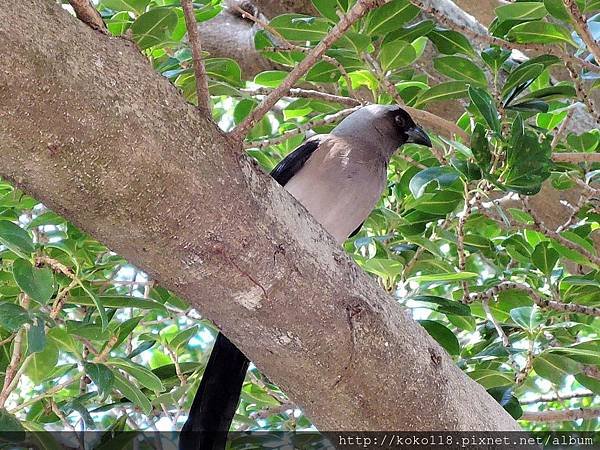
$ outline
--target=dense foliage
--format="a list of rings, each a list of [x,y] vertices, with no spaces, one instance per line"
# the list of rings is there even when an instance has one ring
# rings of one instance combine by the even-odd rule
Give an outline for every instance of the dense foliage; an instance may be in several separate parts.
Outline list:
[[[305,139],[303,131],[327,132],[352,104],[352,98],[385,104],[396,102],[422,109],[438,102],[459,101],[465,112],[456,122],[470,139],[448,133],[432,134],[434,149],[408,145],[390,163],[387,191],[359,234],[346,243],[346,250],[417,318],[471,378],[482,384],[515,418],[526,412],[596,407],[600,389],[600,320],[600,261],[592,236],[600,226],[596,181],[600,176],[600,165],[577,157],[568,162],[555,155],[599,152],[600,134],[596,129],[577,135],[567,130],[574,110],[583,104],[594,118],[600,115],[585,92],[598,85],[592,54],[573,27],[578,24],[561,0],[516,2],[498,8],[488,36],[479,37],[406,0],[392,0],[354,25],[303,78],[300,89],[324,91],[347,99],[327,102],[319,95],[285,99],[251,131],[247,139],[249,154],[268,170]],[[5,183],[0,186],[0,375],[5,381],[0,394],[0,426],[39,429],[178,428],[182,423],[202,373],[215,331],[209,322],[125,261],[31,198]],[[278,86],[297,62],[328,33],[350,1],[312,0],[320,17],[288,14],[271,19],[269,29],[256,32],[255,46],[281,67],[247,80],[236,61],[207,54],[205,61],[216,119],[225,130],[241,122],[269,89]],[[98,6],[111,34],[133,38],[155,68],[181,90],[190,103],[197,100],[183,13],[177,0],[102,0]],[[235,423],[236,429],[303,429],[311,423],[254,367],[248,375]],[[558,227],[547,225],[526,199],[537,194],[545,183],[545,195],[557,190],[577,190],[577,202],[551,206],[567,219]],[[584,420],[556,422],[520,422],[531,429],[595,430],[597,417]],[[588,18],[589,33],[600,39],[600,1],[582,0],[575,4]],[[218,0],[209,0],[195,3],[197,22],[209,21],[224,8]]]

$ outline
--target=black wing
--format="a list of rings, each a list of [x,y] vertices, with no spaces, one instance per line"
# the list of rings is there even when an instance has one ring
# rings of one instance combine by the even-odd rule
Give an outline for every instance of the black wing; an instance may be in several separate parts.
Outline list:
[[[315,138],[307,141],[301,145],[279,162],[275,168],[269,173],[280,185],[284,186],[302,167],[312,154],[318,147],[320,143],[319,139]]]

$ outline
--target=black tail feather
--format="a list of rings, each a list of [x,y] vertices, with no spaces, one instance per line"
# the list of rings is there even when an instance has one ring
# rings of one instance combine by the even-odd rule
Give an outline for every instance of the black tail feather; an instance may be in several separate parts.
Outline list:
[[[188,418],[181,431],[179,446],[179,450],[223,450],[226,444],[227,434],[236,410],[249,362],[245,355],[226,338],[223,334],[219,333],[216,340],[198,390],[194,398]]]

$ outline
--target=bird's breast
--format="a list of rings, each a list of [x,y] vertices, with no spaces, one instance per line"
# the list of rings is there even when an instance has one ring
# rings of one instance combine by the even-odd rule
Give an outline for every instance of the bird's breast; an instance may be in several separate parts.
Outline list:
[[[310,212],[339,243],[343,242],[368,216],[377,203],[386,184],[386,162],[376,159],[368,160],[342,152],[332,152],[322,155],[314,155],[305,165],[284,187]]]

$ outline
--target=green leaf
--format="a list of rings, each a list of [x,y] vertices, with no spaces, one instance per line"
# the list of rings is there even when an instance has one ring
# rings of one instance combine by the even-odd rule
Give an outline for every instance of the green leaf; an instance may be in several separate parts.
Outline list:
[[[108,29],[110,33],[114,36],[122,36],[129,28],[133,22],[128,11],[123,11],[116,14],[112,17],[105,21]]]
[[[392,0],[392,1],[376,9],[369,14],[367,20],[367,26],[365,32],[369,35],[373,36],[378,35],[380,36],[400,28],[403,24],[415,18],[420,12],[419,8],[415,6],[407,0]]]
[[[541,99],[545,101],[560,99],[560,100],[565,99],[572,98],[576,96],[576,92],[574,86],[563,84],[565,85],[560,85],[552,86],[536,90],[526,95],[521,98],[522,100],[529,99]]]
[[[464,35],[452,30],[433,30],[427,35],[434,44],[440,53],[450,55],[457,53],[462,53],[468,56],[473,56],[475,53],[468,39]]]
[[[171,8],[154,8],[143,14],[135,21],[131,28],[132,32],[132,36],[135,41],[142,50],[161,44],[168,41],[178,22],[178,14]]]
[[[124,396],[130,401],[141,409],[145,415],[149,415],[152,410],[152,405],[148,399],[137,386],[133,384],[117,371],[113,371],[114,379],[114,387]]]
[[[31,326],[27,331],[27,354],[37,353],[43,351],[46,345],[45,325],[44,321],[40,317],[36,317],[33,322]]]
[[[13,415],[9,413],[4,408],[0,408],[0,433],[13,433],[23,431],[23,428],[20,421]],[[18,433],[12,436],[13,438],[18,439],[19,437],[24,438],[25,436]],[[11,448],[16,448],[9,444],[5,441],[4,446]],[[7,435],[5,440],[10,441],[10,437]]]
[[[129,11],[138,14],[138,15],[143,13],[148,5],[150,4],[151,0],[102,0],[100,5],[112,10],[117,11]]]
[[[274,70],[272,71],[268,71],[262,72],[256,75],[254,79],[254,83],[262,86],[271,87],[278,87],[283,81],[287,76],[287,72]]]
[[[425,36],[432,31],[435,27],[434,21],[429,20],[425,20],[409,26],[405,28],[401,28],[397,30],[386,35],[383,41],[384,44],[390,42],[401,39],[407,42],[412,42],[420,37]]]
[[[452,331],[450,330],[444,325],[439,322],[431,320],[418,320],[419,324],[425,328],[429,335],[433,338],[451,355],[458,355],[460,352],[460,346],[458,340]]]
[[[58,348],[54,342],[49,340],[46,345],[43,351],[32,354],[25,371],[25,374],[31,379],[34,384],[39,384],[47,378],[50,373],[51,369],[57,365],[58,361],[59,352]]]
[[[399,261],[385,258],[379,258],[364,259],[362,258],[354,260],[366,271],[375,275],[385,278],[389,277],[393,278],[401,273],[404,265]]]
[[[473,62],[466,58],[458,56],[444,56],[433,59],[434,68],[441,73],[453,79],[466,82],[474,85],[487,86],[487,79],[484,72],[475,64]]]
[[[435,274],[422,275],[410,278],[409,281],[418,282],[416,283],[433,282],[459,281],[477,278],[479,275],[476,273],[462,271],[464,272],[441,273]]]
[[[108,364],[119,368],[133,376],[140,384],[153,391],[158,392],[162,392],[164,388],[160,379],[145,367],[124,358],[110,358]]]
[[[237,87],[243,87],[241,69],[237,62],[228,58],[205,58],[204,63],[207,74],[210,78],[222,81]]]
[[[166,313],[167,311],[164,305],[154,300],[140,297],[128,296],[124,295],[122,296],[112,295],[104,296],[97,296],[101,304],[106,308],[136,308],[146,310],[158,310]],[[88,296],[70,296],[66,299],[66,303],[71,305],[88,306],[96,306],[92,298]]]
[[[501,135],[501,125],[498,113],[494,101],[490,95],[483,89],[471,86],[468,90],[469,97],[474,105],[481,114],[490,127],[497,135]]]
[[[504,99],[514,96],[516,91],[517,94],[527,86],[527,83],[529,83],[538,77],[544,71],[544,65],[540,64],[527,64],[519,67],[511,72],[506,81],[502,90],[502,95]]]
[[[18,305],[8,302],[0,302],[0,327],[12,332],[16,331],[26,323],[30,323],[31,321],[29,314],[25,309]]]
[[[512,394],[512,386],[507,387],[499,387],[493,388],[488,390],[488,392],[514,419],[518,419],[522,416],[523,412],[520,404],[518,399]]]
[[[568,30],[562,26],[542,21],[533,21],[517,25],[510,30],[507,36],[510,40],[519,43],[538,43],[542,44],[559,43],[565,43],[576,46]]]
[[[52,270],[48,268],[35,268],[28,260],[22,259],[16,259],[13,264],[13,276],[19,288],[35,301],[43,305],[49,301],[54,292],[54,276]]]
[[[498,18],[503,21],[506,20],[536,20],[541,19],[546,16],[547,12],[542,2],[528,2],[522,2],[512,3],[498,7],[495,11]]]
[[[472,379],[480,384],[487,389],[495,388],[495,387],[512,385],[514,382],[512,375],[510,373],[489,369],[479,369],[467,373]]]
[[[533,368],[538,375],[552,382],[558,386],[560,386],[566,376],[579,373],[581,368],[578,363],[566,357],[544,351],[533,360]]]
[[[106,311],[102,302],[101,298],[86,285],[86,283],[79,281],[79,285],[85,293],[89,296],[97,310],[100,316],[102,325],[102,329],[103,331],[107,329],[109,320]]]
[[[556,18],[565,21],[570,21],[571,17],[569,13],[564,4],[563,0],[544,0],[544,5],[549,14]]]
[[[494,46],[486,49],[481,52],[481,57],[494,73],[498,73],[504,62],[508,59],[511,54],[511,52],[502,48]]]
[[[51,225],[58,225],[66,223],[66,220],[62,217],[51,211],[48,211],[36,217],[28,224],[27,228],[32,229],[40,226]]]
[[[195,336],[198,332],[198,326],[194,326],[180,332],[173,337],[169,342],[169,346],[176,350],[177,350],[181,347],[186,345],[191,338]]]
[[[520,134],[514,132],[513,130],[511,143],[507,146],[506,153],[506,167],[503,174],[504,178],[504,184],[507,189],[519,193],[529,195],[533,195],[539,192],[543,181],[547,179],[550,175],[550,170],[553,165],[551,158],[551,149],[550,144],[547,139],[540,142],[536,135],[531,132]],[[515,119],[515,124],[519,122]]]
[[[438,215],[445,215],[455,210],[458,205],[463,199],[463,193],[452,191],[442,191],[431,194],[425,194],[420,197],[413,206],[416,210]]]
[[[449,81],[440,83],[430,88],[419,96],[415,105],[417,107],[436,101],[444,101],[466,97],[468,90],[468,85],[463,81]]]
[[[339,18],[337,14],[338,11],[342,13],[347,12],[348,4],[347,0],[312,0],[312,3],[316,10],[324,17],[334,22],[338,22]]]
[[[299,14],[284,14],[274,18],[270,22],[270,26],[280,33],[285,39],[293,41],[320,41],[329,33],[330,26],[327,20]]]
[[[471,316],[471,311],[468,305],[442,297],[429,295],[420,295],[418,296],[410,297],[409,301],[424,303],[424,305],[419,305],[438,312],[455,316],[463,317],[467,317]]]
[[[99,364],[87,362],[84,362],[84,368],[87,374],[96,385],[99,391],[103,395],[109,394],[112,389],[114,381],[114,375],[112,371],[108,367],[103,364]]]
[[[383,45],[379,56],[383,70],[387,71],[406,66],[414,62],[417,57],[414,47],[409,43],[402,40],[397,40]]]
[[[425,169],[418,173],[410,180],[409,187],[412,194],[415,198],[418,198],[424,194],[427,187],[430,183],[435,182],[437,183],[439,187],[447,187],[456,181],[460,175],[453,167],[447,166],[437,166]]]
[[[489,146],[488,140],[486,136],[486,130],[480,123],[476,123],[471,139],[471,149],[476,162],[484,172],[488,172],[491,166],[492,156]]]
[[[539,269],[547,276],[551,274],[559,258],[559,254],[554,248],[550,247],[550,242],[544,241],[538,244],[535,249],[532,255],[532,261],[535,266]]]
[[[510,310],[510,316],[515,323],[521,327],[531,332],[532,332],[545,322],[545,319],[537,307],[520,307],[518,308],[514,308]]]
[[[9,221],[4,220],[0,220],[0,243],[4,245],[9,249],[18,255],[24,258],[29,258],[35,250],[34,244],[31,238],[27,232],[17,225]]]
[[[459,328],[466,331],[470,332],[474,332],[476,329],[476,323],[475,318],[467,316],[459,316],[448,314],[447,317],[450,323]]]

